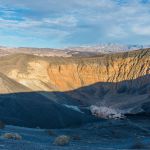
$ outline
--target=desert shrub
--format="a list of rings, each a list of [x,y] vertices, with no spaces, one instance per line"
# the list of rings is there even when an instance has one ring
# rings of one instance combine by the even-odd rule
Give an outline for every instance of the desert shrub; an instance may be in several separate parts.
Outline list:
[[[56,138],[54,142],[55,145],[59,146],[63,146],[68,145],[70,141],[70,137],[66,135],[62,135],[57,137]]]
[[[3,138],[17,140],[22,140],[22,136],[17,133],[6,133],[2,135]]]
[[[0,121],[0,129],[4,129],[5,127],[5,123],[2,121]]]
[[[147,94],[150,90],[150,85],[148,84],[143,85],[142,87],[138,88],[138,94],[142,95],[143,94]]]
[[[147,148],[145,144],[144,146],[144,144],[140,142],[136,142],[135,144],[131,146],[131,149],[136,149],[134,150],[141,149],[146,149]]]
[[[81,136],[79,135],[74,135],[73,134],[72,139],[76,141],[81,140]]]
[[[132,89],[128,89],[128,94],[135,94],[137,91],[138,90],[134,87],[130,88]]]
[[[127,90],[127,86],[123,86],[121,87],[116,91],[121,94],[121,93],[125,93]]]
[[[56,136],[56,133],[54,131],[50,130],[46,130],[46,133],[50,136]]]

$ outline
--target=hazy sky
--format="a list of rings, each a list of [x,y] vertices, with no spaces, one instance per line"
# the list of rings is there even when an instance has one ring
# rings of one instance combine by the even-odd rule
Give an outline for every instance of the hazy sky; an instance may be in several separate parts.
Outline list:
[[[0,45],[11,46],[18,46],[41,47],[60,47],[82,45],[86,44],[90,45],[94,44],[107,43],[135,44],[150,44],[150,0],[0,0]]]

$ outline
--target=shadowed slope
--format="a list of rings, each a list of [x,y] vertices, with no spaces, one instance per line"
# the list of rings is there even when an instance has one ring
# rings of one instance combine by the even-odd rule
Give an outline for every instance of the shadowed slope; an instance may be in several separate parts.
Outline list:
[[[0,95],[0,119],[4,121],[8,124],[11,124],[21,126],[33,127],[50,128],[62,128],[70,126],[75,126],[89,121],[91,117],[85,114],[66,107],[50,100],[37,93],[31,92],[33,93],[18,93],[12,94]]]
[[[7,123],[17,125],[30,127],[34,127],[38,126],[44,128],[60,128],[64,127],[77,125],[95,120],[89,113],[89,112],[84,110],[84,106],[96,105],[100,105],[113,108],[122,110],[125,113],[140,113],[142,110],[148,113],[150,112],[150,104],[149,106],[150,100],[150,75],[145,76],[141,77],[134,80],[130,80],[117,83],[97,83],[92,85],[68,92],[28,92],[24,93],[4,94],[0,94],[0,119],[5,121]],[[79,107],[82,112],[69,108],[64,105],[75,105]],[[145,80],[149,81],[142,86],[137,87],[135,83],[137,83]],[[133,84],[132,88],[126,85]],[[146,108],[145,104],[148,104]]]
[[[141,105],[149,101],[150,101],[150,75],[146,75],[133,80],[128,80],[115,83],[111,82],[101,82],[88,86],[77,89],[72,91],[66,92],[67,95],[86,106],[94,105],[98,105],[102,106],[111,107],[115,109],[118,109],[123,110],[123,111],[132,113],[130,112],[136,113],[141,111]]]

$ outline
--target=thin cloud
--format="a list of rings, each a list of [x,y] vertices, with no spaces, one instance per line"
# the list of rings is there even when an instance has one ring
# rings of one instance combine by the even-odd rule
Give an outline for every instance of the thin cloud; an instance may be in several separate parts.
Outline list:
[[[55,41],[56,46],[60,47],[65,45],[94,44],[104,42],[116,42],[124,44],[131,42],[131,44],[138,41],[142,44],[149,44],[150,41],[144,39],[150,38],[150,19],[150,1],[134,0],[82,0],[78,1],[74,0],[54,0],[56,1],[48,0],[39,0],[38,2],[34,0],[28,0],[24,1],[16,0],[0,0],[0,30],[4,36],[11,36],[12,39],[12,33],[17,33],[13,35],[13,36],[18,38],[22,36],[26,36],[26,40],[22,40],[21,44],[24,41],[24,45],[29,43],[28,39],[32,37],[38,41],[45,40],[40,46],[49,45],[49,47],[55,44],[51,41]]]

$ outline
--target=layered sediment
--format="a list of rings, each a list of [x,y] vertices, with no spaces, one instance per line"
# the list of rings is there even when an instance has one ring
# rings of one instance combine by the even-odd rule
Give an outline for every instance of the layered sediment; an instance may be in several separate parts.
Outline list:
[[[18,54],[2,57],[1,56],[0,63],[0,71],[8,77],[25,86],[34,91],[67,91],[76,89],[82,87],[97,83],[110,83],[108,82],[117,83],[123,81],[131,80],[130,81],[127,86],[132,86],[132,80],[136,79],[143,76],[150,74],[150,49],[146,49],[140,50],[130,52],[111,54],[101,55],[93,57],[71,58],[46,57],[41,57],[30,55],[22,54]],[[146,78],[141,81],[137,81],[136,86],[142,86],[150,80]]]

